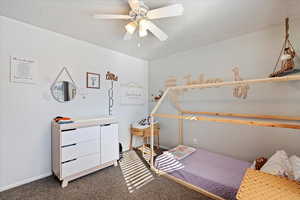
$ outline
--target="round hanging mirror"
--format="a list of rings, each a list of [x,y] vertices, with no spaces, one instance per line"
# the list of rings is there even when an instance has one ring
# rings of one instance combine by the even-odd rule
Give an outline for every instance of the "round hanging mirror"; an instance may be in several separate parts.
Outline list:
[[[54,99],[59,102],[63,103],[72,101],[76,96],[77,92],[77,88],[67,68],[65,67],[63,67],[61,71],[59,73],[51,87],[51,92]],[[64,71],[67,76],[62,77],[63,73]],[[67,78],[71,81],[66,81],[66,79]],[[62,79],[60,82],[59,79]]]
[[[68,102],[73,100],[76,96],[76,87],[73,83],[66,81],[59,81],[61,82],[56,82],[51,89],[51,91],[53,98],[59,102]]]

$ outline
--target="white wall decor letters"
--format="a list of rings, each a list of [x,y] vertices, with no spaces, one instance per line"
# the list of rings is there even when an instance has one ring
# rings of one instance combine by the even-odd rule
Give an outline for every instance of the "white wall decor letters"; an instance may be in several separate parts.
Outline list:
[[[184,81],[185,79],[186,85],[193,85],[213,83],[223,82],[223,80],[219,78],[213,78],[205,80],[204,74],[199,74],[198,78],[195,80],[194,81],[192,75],[188,74],[190,75],[186,75],[183,79]]]
[[[34,84],[36,81],[36,75],[37,77],[36,70],[36,61],[29,59],[20,58],[13,56],[11,56],[11,60],[10,74],[11,82],[20,83]]]
[[[144,87],[136,83],[132,82],[125,84],[121,84],[121,104],[124,105],[144,105],[145,103],[145,92]]]
[[[194,81],[191,74],[185,76],[181,79],[185,82],[183,85],[191,85],[212,83],[216,83],[223,82],[223,79],[217,78],[212,78],[205,80],[204,74],[199,74],[198,78],[195,80]],[[176,77],[171,76],[166,80],[165,81],[165,88],[172,87],[174,87],[178,85],[178,82]]]

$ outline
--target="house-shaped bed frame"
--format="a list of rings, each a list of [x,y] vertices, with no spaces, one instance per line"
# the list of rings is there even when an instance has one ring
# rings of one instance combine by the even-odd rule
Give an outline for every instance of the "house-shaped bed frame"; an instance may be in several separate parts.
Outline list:
[[[163,118],[178,119],[178,124],[179,144],[183,144],[183,121],[188,120],[205,121],[226,123],[237,124],[241,124],[253,126],[270,127],[284,128],[295,129],[300,129],[300,116],[291,116],[269,115],[246,114],[230,113],[206,112],[196,111],[182,110],[180,106],[176,100],[172,102],[175,106],[176,110],[178,111],[178,115],[166,114],[161,114],[157,113],[157,111],[161,105],[166,99],[167,95],[175,96],[178,92],[190,89],[215,88],[222,87],[235,87],[242,86],[247,84],[252,85],[250,84],[267,83],[277,82],[300,81],[300,75],[294,75],[292,76],[280,77],[260,79],[255,79],[249,80],[226,82],[216,83],[212,83],[197,85],[188,85],[171,87],[167,88],[164,94],[152,111],[151,114],[151,158],[150,163],[151,167],[154,171],[190,188],[199,192],[214,199],[220,200],[224,200],[223,198],[209,192],[170,175],[166,173],[160,173],[160,171],[155,168],[154,163],[154,117]]]

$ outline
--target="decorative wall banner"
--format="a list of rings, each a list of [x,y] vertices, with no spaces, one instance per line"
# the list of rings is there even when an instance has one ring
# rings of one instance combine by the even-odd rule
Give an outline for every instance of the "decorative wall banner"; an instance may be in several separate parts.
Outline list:
[[[11,82],[20,83],[34,84],[36,81],[37,72],[36,61],[35,61],[31,59],[17,58],[19,57],[12,56],[11,59],[11,72],[10,76],[11,78]]]
[[[121,104],[124,105],[144,105],[146,100],[145,95],[145,91],[144,87],[139,85],[139,84],[132,82],[125,84],[121,84]]]

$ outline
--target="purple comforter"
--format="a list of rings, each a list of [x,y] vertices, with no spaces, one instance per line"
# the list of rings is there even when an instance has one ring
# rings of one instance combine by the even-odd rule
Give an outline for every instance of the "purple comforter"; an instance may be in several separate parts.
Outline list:
[[[251,164],[247,162],[235,159],[214,153],[209,152],[201,149],[199,149],[187,157],[179,161],[173,158],[171,155],[165,154],[160,155],[156,160],[155,164],[157,168],[170,174],[178,178],[208,191],[225,199],[234,200],[245,172],[247,168],[249,168]]]

